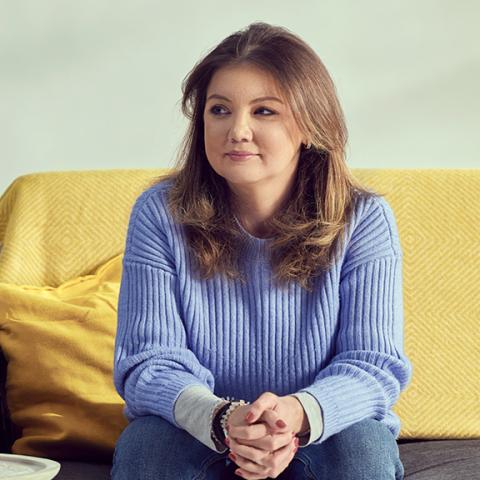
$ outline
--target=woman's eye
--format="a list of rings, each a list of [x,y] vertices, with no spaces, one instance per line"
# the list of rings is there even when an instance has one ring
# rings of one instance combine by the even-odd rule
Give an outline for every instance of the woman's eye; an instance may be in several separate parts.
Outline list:
[[[255,111],[257,111],[261,110],[266,111],[271,113],[269,114],[275,114],[275,112],[271,111],[272,110],[266,108],[260,107],[260,108]]]
[[[215,114],[215,115],[219,113],[216,109],[223,109],[223,107],[216,105],[217,106],[213,106],[210,110],[211,113]]]
[[[225,110],[224,107],[218,105],[214,105],[209,111],[215,115],[223,115],[223,113],[218,111],[218,109],[223,110]],[[259,108],[255,110],[255,114],[256,113],[260,111],[264,111],[269,112],[267,115],[263,114],[260,116],[266,116],[275,115],[275,111],[274,113],[272,110],[262,107]]]

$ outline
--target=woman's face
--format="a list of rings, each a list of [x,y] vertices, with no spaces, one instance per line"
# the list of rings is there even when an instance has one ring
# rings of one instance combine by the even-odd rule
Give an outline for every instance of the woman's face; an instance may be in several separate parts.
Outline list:
[[[208,86],[204,114],[204,138],[207,159],[216,173],[225,178],[229,185],[242,187],[249,183],[281,189],[293,178],[299,159],[301,143],[305,141],[292,115],[291,109],[282,96],[273,78],[267,73],[252,65],[224,67],[215,72]],[[254,155],[240,159],[230,157],[227,153],[233,150],[251,151]],[[256,100],[261,97],[275,97],[279,100],[271,99]]]

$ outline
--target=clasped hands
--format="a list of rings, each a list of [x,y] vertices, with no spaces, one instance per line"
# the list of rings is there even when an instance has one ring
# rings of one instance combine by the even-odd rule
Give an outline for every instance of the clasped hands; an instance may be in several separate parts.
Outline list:
[[[275,478],[288,467],[298,448],[298,439],[295,435],[303,429],[306,420],[304,411],[300,402],[296,397],[289,395],[280,397],[271,392],[265,392],[253,403],[237,407],[229,417],[227,428],[228,434],[226,442],[230,450],[229,456],[240,468],[234,472],[243,478],[255,480],[271,477]]]

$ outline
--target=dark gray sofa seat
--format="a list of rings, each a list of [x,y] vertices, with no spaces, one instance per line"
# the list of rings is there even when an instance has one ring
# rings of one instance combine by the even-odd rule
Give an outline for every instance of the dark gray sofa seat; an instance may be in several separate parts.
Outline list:
[[[55,478],[55,480],[110,480],[110,472],[111,466],[110,464],[88,463],[69,461],[60,461],[61,465],[62,465],[59,473]]]
[[[443,440],[405,441],[399,440],[400,455],[405,469],[405,479],[412,480],[480,480],[480,439],[455,439],[453,440]]]
[[[467,480],[480,479],[480,439],[462,440],[398,441],[401,458],[405,468],[405,480]],[[111,465],[73,462],[64,461],[56,480],[109,480]]]

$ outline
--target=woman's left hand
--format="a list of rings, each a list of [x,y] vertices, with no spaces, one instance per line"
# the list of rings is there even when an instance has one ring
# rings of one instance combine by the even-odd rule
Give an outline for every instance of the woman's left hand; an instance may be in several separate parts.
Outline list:
[[[251,461],[263,466],[270,465],[275,457],[274,453],[282,456],[287,455],[288,463],[282,467],[282,471],[287,467],[290,460],[288,450],[293,436],[301,430],[305,423],[305,413],[301,404],[295,397],[289,395],[280,397],[270,392],[265,392],[253,403],[234,412],[233,417],[236,413],[244,415],[246,422],[236,421],[235,425],[230,425],[228,437],[230,450],[236,457],[238,466],[242,464],[252,465]],[[254,472],[246,470],[245,466],[242,470],[243,478],[266,478],[255,476]]]

